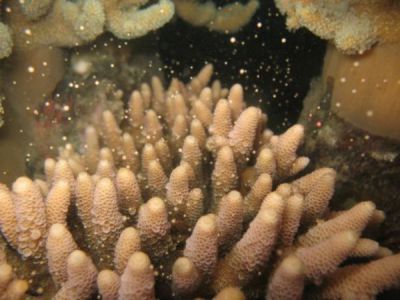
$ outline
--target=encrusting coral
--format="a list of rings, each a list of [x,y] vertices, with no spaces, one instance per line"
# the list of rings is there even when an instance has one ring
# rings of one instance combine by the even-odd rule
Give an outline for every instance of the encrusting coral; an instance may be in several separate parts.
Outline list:
[[[174,78],[167,90],[155,76],[150,85],[144,84],[132,93],[124,121],[119,125],[111,111],[104,111],[100,128],[88,126],[84,134],[85,138],[78,152],[70,143],[61,149],[58,159],[47,158],[44,164],[44,175],[32,180],[26,177],[17,178],[11,190],[0,186],[0,228],[10,247],[15,249],[26,261],[12,260],[16,269],[32,261],[47,267],[58,292],[47,291],[45,286],[34,291],[46,298],[63,299],[87,299],[97,293],[104,299],[137,299],[211,297],[222,299],[254,299],[264,296],[268,299],[300,299],[306,285],[308,296],[318,299],[336,299],[355,295],[370,299],[385,289],[398,288],[400,280],[400,256],[381,246],[366,234],[383,221],[384,216],[371,201],[364,201],[346,211],[330,211],[328,205],[333,193],[336,173],[331,168],[321,168],[299,178],[294,178],[307,167],[310,159],[296,155],[304,134],[302,125],[295,125],[279,136],[266,127],[267,116],[258,108],[245,106],[242,86],[237,84],[227,91],[216,81],[208,88],[214,67],[207,65],[187,85]],[[44,275],[38,270],[21,275],[34,285]],[[354,264],[354,258],[361,258],[364,262]]]

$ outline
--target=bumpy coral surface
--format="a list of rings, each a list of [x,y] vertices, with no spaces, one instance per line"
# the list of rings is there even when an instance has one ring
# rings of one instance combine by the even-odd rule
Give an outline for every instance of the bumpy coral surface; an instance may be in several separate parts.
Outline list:
[[[214,297],[218,299],[300,299],[304,294],[317,299],[372,298],[384,290],[398,287],[400,280],[400,257],[371,239],[370,233],[385,217],[371,201],[363,201],[347,211],[330,211],[328,205],[334,191],[336,172],[329,168],[321,168],[306,175],[302,174],[309,163],[309,158],[296,155],[304,134],[302,125],[295,125],[282,134],[276,135],[266,127],[267,117],[258,107],[246,107],[242,88],[238,83],[227,90],[216,80],[208,87],[213,67],[207,64],[187,85],[174,78],[166,90],[158,77],[132,92],[123,122],[119,124],[111,111],[104,111],[98,129],[88,123],[82,144],[76,151],[70,143],[60,149],[58,159],[45,159],[43,175],[33,179],[25,177],[18,178],[10,189],[0,185],[0,229],[8,244],[8,262],[0,258],[0,282],[2,299],[22,299],[24,293],[45,298],[64,299],[88,299],[98,294],[104,299],[136,299]],[[20,280],[13,279],[11,264],[13,264]],[[23,260],[15,258],[17,251]],[[53,283],[49,283],[48,271]]]
[[[79,0],[75,1],[65,0],[26,0],[17,1],[12,0],[4,2],[4,23],[0,17],[0,59],[10,55],[14,46],[21,48],[44,46],[73,47],[89,43],[107,30],[120,39],[132,39],[140,37],[163,26],[171,20],[175,13],[175,4],[177,8],[177,14],[186,21],[196,26],[206,26],[211,30],[228,33],[237,31],[249,22],[259,5],[258,0],[251,0],[245,6],[236,1],[219,8],[211,1],[203,3],[197,1],[165,0],[154,1],[144,0]]]
[[[306,27],[315,34],[322,38],[333,41],[338,49],[347,53],[354,53],[363,52],[367,50],[376,43],[388,43],[399,42],[400,36],[399,22],[400,18],[400,6],[398,1],[386,0],[377,1],[373,0],[303,0],[299,1],[275,0],[276,5],[281,12],[287,16],[287,25],[289,29],[297,29],[301,27]]]
[[[126,39],[133,39],[144,35],[165,25],[173,16],[175,11],[173,3],[169,0],[160,0],[144,8],[148,1],[92,0],[80,0],[76,1],[60,0],[30,0],[28,1],[4,1],[4,14],[5,24],[0,23],[0,58],[8,56],[11,52],[13,44],[20,48],[44,46],[65,46],[72,47],[84,44],[93,40],[105,31],[109,31],[119,38]]]

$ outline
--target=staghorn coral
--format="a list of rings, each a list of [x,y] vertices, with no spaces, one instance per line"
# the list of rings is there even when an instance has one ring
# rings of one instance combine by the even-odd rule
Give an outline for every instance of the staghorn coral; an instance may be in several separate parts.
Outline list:
[[[274,1],[282,14],[286,15],[287,27],[292,30],[303,26],[321,38],[328,40],[321,76],[313,81],[308,96],[304,99],[303,108],[299,122],[305,126],[306,136],[304,151],[316,161],[316,167],[328,165],[337,170],[337,184],[340,195],[336,204],[347,206],[358,198],[370,198],[387,213],[387,218],[381,232],[381,242],[395,249],[399,249],[399,237],[398,217],[400,206],[398,189],[400,141],[399,97],[400,87],[398,80],[400,74],[398,54],[400,50],[400,2],[389,0],[350,0],[344,1],[330,0],[326,1],[314,0],[295,1],[278,0]]]
[[[269,299],[300,298],[306,285],[311,297],[329,299],[341,298],[355,294],[371,298],[383,290],[398,287],[400,275],[399,256],[370,239],[362,238],[363,234],[383,221],[384,217],[371,201],[363,201],[347,211],[329,212],[328,204],[334,190],[335,170],[323,168],[296,179],[296,175],[305,169],[309,160],[296,154],[303,138],[302,126],[296,125],[280,135],[274,135],[266,126],[266,116],[256,107],[245,107],[241,85],[234,85],[228,94],[215,84],[213,90],[206,87],[212,75],[212,66],[208,65],[186,85],[175,78],[166,89],[159,79],[153,78],[151,89],[147,84],[132,93],[124,121],[120,125],[110,111],[104,111],[99,127],[88,126],[79,152],[71,144],[61,148],[58,159],[46,159],[44,169],[45,175],[33,181],[26,177],[17,179],[11,192],[6,186],[0,186],[0,229],[11,247],[18,251],[25,261],[18,260],[10,249],[9,254],[17,270],[32,263],[48,266],[55,288],[45,283],[45,271],[38,268],[36,274],[24,273],[43,298],[68,299],[86,299],[98,293],[105,299],[137,299],[208,297],[219,299],[255,299],[265,296]],[[353,265],[348,259],[360,256],[368,262]],[[70,203],[68,213],[65,209],[66,203]],[[53,217],[61,223],[52,224]]]
[[[297,1],[275,0],[276,5],[286,17],[288,29],[305,27],[321,38],[329,40],[320,77],[313,81],[308,95],[304,100],[303,107],[299,122],[305,126],[306,136],[304,151],[316,161],[315,167],[332,166],[337,172],[337,185],[340,196],[335,197],[340,200],[333,205],[345,207],[361,198],[371,198],[388,215],[381,231],[380,241],[393,249],[399,250],[398,217],[400,205],[397,179],[400,173],[399,163],[400,120],[398,116],[400,112],[399,99],[400,86],[398,80],[400,73],[398,55],[400,48],[400,28],[399,24],[400,2],[391,0],[341,1],[332,0],[326,1],[313,0]]]
[[[325,1],[317,0],[313,1],[305,0],[300,1],[274,0],[281,13],[287,15],[287,25],[289,29],[297,29],[301,27],[306,27],[315,34],[325,39],[332,40],[338,49],[347,53],[353,53],[364,52],[377,43],[389,43],[398,42],[400,36],[399,23],[400,9],[399,2],[390,0],[376,1],[377,0],[359,1],[349,0],[343,1],[333,0]]]
[[[256,0],[251,0],[245,6],[239,2],[234,2],[230,4],[226,4],[222,7],[217,7],[211,0],[201,4],[198,0],[173,0],[176,7],[177,14],[184,20],[194,26],[205,26],[213,31],[228,33],[233,33],[239,30],[250,21],[250,20],[255,13],[259,6],[259,2]]]
[[[400,152],[400,119],[396,116],[400,114],[399,97],[400,87],[398,80],[400,73],[400,62],[398,58],[400,42],[380,43],[362,54],[348,55],[330,43],[327,46],[324,62],[320,78],[313,81],[308,95],[304,100],[303,110],[299,122],[305,125],[307,138],[304,149],[307,154],[314,157],[317,163],[315,167],[328,165],[334,168],[338,172],[337,185],[341,196],[336,198],[343,204],[350,201],[354,202],[358,198],[370,197],[382,209],[387,213],[387,218],[381,232],[381,241],[395,249],[399,249],[399,229],[397,223],[400,206],[398,187]],[[393,28],[389,26],[386,30],[396,32],[400,27]],[[332,157],[331,153],[337,154]]]

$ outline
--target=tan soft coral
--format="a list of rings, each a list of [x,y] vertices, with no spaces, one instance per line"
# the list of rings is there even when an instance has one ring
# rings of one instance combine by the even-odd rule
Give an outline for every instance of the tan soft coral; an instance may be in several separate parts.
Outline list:
[[[37,256],[36,262],[47,256],[50,273],[59,290],[56,294],[56,300],[71,297],[89,298],[97,293],[107,299],[138,297],[151,300],[155,297],[236,297],[243,300],[243,291],[250,299],[262,297],[267,289],[268,299],[301,297],[305,286],[323,285],[312,295],[330,293],[336,279],[339,265],[348,263],[347,257],[360,256],[371,262],[365,266],[357,265],[354,272],[370,272],[367,278],[375,278],[373,272],[379,269],[381,281],[371,284],[365,293],[371,295],[396,286],[395,282],[400,276],[398,257],[372,240],[361,239],[364,229],[383,217],[371,202],[365,201],[346,211],[329,213],[328,205],[334,189],[335,171],[326,167],[296,179],[291,179],[308,164],[308,158],[296,155],[303,136],[302,126],[296,125],[281,135],[274,135],[266,126],[266,116],[256,107],[246,107],[242,88],[236,84],[231,90],[227,100],[220,99],[222,91],[215,83],[215,98],[211,89],[206,87],[212,75],[212,66],[207,66],[187,86],[175,78],[166,90],[159,79],[153,79],[151,88],[133,92],[125,126],[120,126],[109,111],[103,113],[103,128],[87,127],[84,153],[79,153],[69,144],[60,150],[60,158],[45,160],[45,176],[33,182],[25,176],[16,180],[13,192],[4,187],[0,188],[0,200],[5,209],[0,214],[0,227],[10,246],[20,250],[22,254]],[[231,115],[232,125],[222,125],[216,110]],[[124,159],[132,156],[127,149],[137,152],[135,161]],[[69,219],[65,222],[65,206],[69,202]],[[43,296],[50,296],[56,293],[45,288]],[[287,282],[294,283],[295,290],[287,289]],[[14,257],[18,269],[25,265]],[[51,225],[50,214],[59,223]],[[123,147],[128,136],[130,147]],[[387,259],[394,262],[388,268]],[[33,282],[38,279],[29,274]],[[223,142],[215,143],[221,136]],[[346,288],[348,281],[340,284]],[[143,122],[140,128],[135,122]],[[68,194],[68,185],[73,187]]]

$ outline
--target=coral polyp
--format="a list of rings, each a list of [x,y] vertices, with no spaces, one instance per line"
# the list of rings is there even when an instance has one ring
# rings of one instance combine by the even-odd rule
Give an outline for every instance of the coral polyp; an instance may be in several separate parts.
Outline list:
[[[158,77],[132,92],[121,124],[110,111],[102,111],[100,126],[87,125],[82,143],[75,146],[68,144],[61,148],[58,157],[44,160],[44,174],[38,174],[35,178],[19,177],[10,188],[0,187],[0,229],[8,244],[5,257],[1,259],[0,286],[3,299],[20,299],[25,296],[60,299],[88,299],[98,294],[104,299],[183,299],[197,297],[221,299],[300,299],[303,294],[318,299],[335,299],[352,296],[372,298],[383,290],[397,287],[400,281],[400,257],[373,240],[372,233],[384,219],[384,214],[370,201],[364,201],[345,211],[331,211],[329,202],[334,192],[336,172],[329,168],[323,168],[304,174],[311,159],[297,154],[304,137],[302,125],[294,125],[282,134],[274,134],[267,126],[267,116],[257,107],[245,105],[243,87],[237,83],[227,90],[216,80],[208,87],[214,68],[208,64],[188,84],[174,78],[166,89]],[[17,273],[13,278],[11,264]]]

